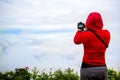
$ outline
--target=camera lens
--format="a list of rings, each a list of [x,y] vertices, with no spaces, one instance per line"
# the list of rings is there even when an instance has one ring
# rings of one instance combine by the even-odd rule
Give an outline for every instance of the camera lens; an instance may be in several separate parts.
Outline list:
[[[83,28],[83,25],[81,24],[80,23],[78,27],[80,28]]]

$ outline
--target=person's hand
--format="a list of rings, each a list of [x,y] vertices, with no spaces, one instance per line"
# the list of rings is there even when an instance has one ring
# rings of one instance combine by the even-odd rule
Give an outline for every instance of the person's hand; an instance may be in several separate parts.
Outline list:
[[[77,31],[82,31],[79,29],[77,29]]]

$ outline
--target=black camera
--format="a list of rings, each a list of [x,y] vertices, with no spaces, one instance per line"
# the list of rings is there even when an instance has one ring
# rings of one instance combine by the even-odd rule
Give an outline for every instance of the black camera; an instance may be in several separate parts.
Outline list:
[[[85,24],[81,22],[80,21],[77,25],[77,28],[81,30],[81,31],[85,31]]]

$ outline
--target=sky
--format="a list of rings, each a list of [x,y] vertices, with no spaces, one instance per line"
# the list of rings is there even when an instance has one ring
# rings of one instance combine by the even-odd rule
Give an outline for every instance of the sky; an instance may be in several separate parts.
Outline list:
[[[27,67],[25,66],[32,68],[36,66],[40,69],[48,69],[52,67],[52,68],[56,69],[60,68],[62,69],[70,67],[76,70],[77,71],[79,71],[83,54],[83,46],[81,45],[75,45],[73,42],[73,38],[75,34],[76,30],[76,26],[79,21],[85,22],[87,17],[90,12],[92,12],[96,11],[101,13],[104,23],[104,29],[108,29],[110,31],[111,35],[111,39],[109,47],[106,52],[106,61],[109,68],[113,68],[117,70],[120,68],[119,57],[120,56],[119,52],[120,44],[119,46],[120,36],[119,38],[120,30],[119,26],[120,16],[120,11],[119,9],[120,5],[120,1],[118,0],[65,0],[0,0],[0,71],[14,70],[14,68],[18,67]]]

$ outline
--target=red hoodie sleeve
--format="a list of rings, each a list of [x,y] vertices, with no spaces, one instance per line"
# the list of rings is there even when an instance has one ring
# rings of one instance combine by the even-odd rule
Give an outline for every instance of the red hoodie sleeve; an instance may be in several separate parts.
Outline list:
[[[79,31],[77,31],[74,37],[74,43],[77,44],[81,44],[82,42],[81,38],[80,40],[81,34],[81,32]]]

